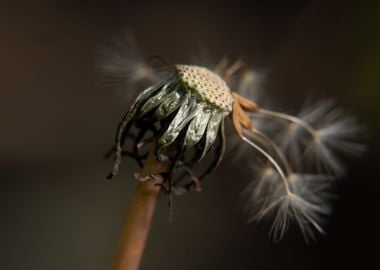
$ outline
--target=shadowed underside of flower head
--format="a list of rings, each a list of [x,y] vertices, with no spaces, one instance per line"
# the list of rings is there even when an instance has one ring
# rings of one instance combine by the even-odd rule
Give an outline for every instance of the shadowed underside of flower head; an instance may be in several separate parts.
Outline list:
[[[135,81],[154,78],[160,78],[157,82],[139,94],[120,123],[116,135],[115,146],[110,153],[115,155],[114,166],[108,178],[117,174],[123,154],[132,156],[142,165],[146,156],[141,150],[151,145],[159,160],[172,160],[172,168],[167,172],[165,186],[169,192],[181,193],[192,188],[200,191],[200,181],[219,165],[224,155],[226,142],[224,122],[229,117],[237,137],[248,146],[249,155],[256,157],[256,161],[248,165],[257,175],[244,191],[250,220],[263,218],[269,215],[275,217],[271,232],[275,239],[281,239],[291,221],[297,224],[306,238],[313,236],[313,231],[323,232],[321,224],[324,218],[330,213],[331,187],[333,176],[341,175],[344,168],[338,158],[339,154],[356,154],[362,152],[365,148],[356,140],[361,131],[354,118],[347,116],[331,102],[325,102],[309,107],[298,116],[294,116],[263,108],[254,101],[244,98],[235,91],[253,89],[255,81],[251,70],[242,70],[243,62],[239,60],[231,64],[226,57],[213,69],[191,65],[174,65],[165,68],[166,73],[156,74],[142,60],[139,64],[134,57],[132,66],[128,57],[114,56],[105,67],[106,72],[120,74],[127,70],[122,66],[123,61],[126,66],[139,68],[143,66],[150,71],[145,73],[135,71]],[[193,169],[209,152],[215,152],[214,158],[205,168],[202,174],[197,176]],[[177,180],[173,176],[178,170],[188,175],[189,181],[184,181],[183,173]],[[165,149],[174,145],[177,151],[167,156]],[[236,84],[230,80],[232,75],[241,72]],[[133,142],[132,150],[128,150],[127,138]],[[275,123],[276,130],[267,129]],[[102,64],[107,63],[107,53]],[[257,161],[259,155],[265,162]],[[117,59],[117,65],[111,65]]]

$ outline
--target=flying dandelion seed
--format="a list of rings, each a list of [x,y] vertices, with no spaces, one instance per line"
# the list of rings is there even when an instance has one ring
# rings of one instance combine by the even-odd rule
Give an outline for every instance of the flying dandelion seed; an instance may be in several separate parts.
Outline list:
[[[171,160],[172,164],[163,183],[169,193],[182,193],[192,189],[201,190],[201,181],[217,167],[224,157],[226,141],[225,130],[225,121],[231,121],[236,136],[250,148],[250,155],[262,158],[267,161],[249,165],[257,175],[245,190],[250,220],[259,220],[269,215],[275,218],[270,232],[276,240],[281,239],[291,222],[297,223],[306,239],[314,237],[314,230],[323,233],[322,222],[330,212],[329,201],[331,197],[330,188],[333,178],[342,174],[344,167],[338,158],[339,154],[357,154],[365,150],[357,140],[362,131],[354,118],[347,116],[331,102],[327,101],[309,107],[298,116],[294,116],[264,108],[234,91],[230,86],[231,76],[241,70],[244,61],[239,60],[231,64],[228,58],[224,57],[214,69],[200,66],[179,64],[166,66],[164,73],[156,72],[143,61],[125,54],[118,54],[118,50],[106,53],[101,66],[105,72],[124,79],[131,75],[130,81],[150,80],[160,78],[158,82],[147,88],[139,94],[120,123],[116,135],[115,145],[111,152],[115,156],[114,166],[108,178],[114,177],[118,173],[123,154],[131,156],[142,166],[147,155],[141,151],[149,145],[160,161]],[[254,87],[255,75],[250,71],[244,71],[235,89],[242,89],[246,94]],[[192,167],[203,162],[205,156],[214,153],[214,159],[200,175],[196,175]],[[173,178],[173,173],[179,169],[189,176],[190,181],[184,181]],[[126,143],[130,138],[134,146],[129,150]],[[143,182],[146,177],[136,174],[137,179]],[[174,146],[175,151],[170,154],[165,150]],[[278,125],[275,132],[269,128],[274,124]]]

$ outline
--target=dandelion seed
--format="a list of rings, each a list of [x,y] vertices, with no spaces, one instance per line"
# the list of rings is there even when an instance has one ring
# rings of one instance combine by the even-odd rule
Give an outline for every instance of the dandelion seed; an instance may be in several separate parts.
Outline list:
[[[247,208],[250,215],[250,220],[263,218],[269,215],[275,216],[271,233],[276,240],[281,239],[288,228],[290,222],[296,223],[306,238],[313,237],[314,231],[323,232],[322,224],[324,219],[331,212],[329,207],[331,179],[329,167],[335,172],[341,171],[337,153],[352,154],[365,149],[355,140],[361,131],[352,118],[343,117],[330,103],[319,104],[302,112],[298,117],[267,109],[231,90],[231,77],[240,70],[243,64],[241,60],[231,63],[228,58],[223,58],[213,70],[200,66],[179,64],[166,67],[166,75],[139,94],[119,125],[113,150],[115,154],[115,162],[109,178],[113,177],[118,173],[123,153],[127,153],[141,163],[146,159],[146,155],[140,151],[148,145],[152,145],[154,154],[162,161],[170,160],[172,164],[164,181],[164,185],[168,191],[178,194],[191,189],[201,191],[201,180],[212,172],[221,163],[225,150],[225,122],[229,118],[234,129],[235,136],[248,147],[249,154],[256,157],[261,156],[266,162],[261,166],[248,165],[255,168],[257,180],[248,185],[244,193],[247,197]],[[117,75],[127,76],[128,72],[134,79],[149,78],[155,71],[148,71],[144,63],[111,54],[108,62],[103,62],[105,69]],[[255,74],[249,71],[242,74],[235,88],[246,93],[254,87]],[[193,169],[197,164],[205,162],[205,157],[214,152],[214,158],[198,176]],[[187,180],[173,178],[176,171],[181,171],[188,176]],[[126,138],[132,138],[134,151],[127,151]],[[169,153],[166,150],[172,146],[176,150]]]
[[[141,53],[138,47],[134,36],[129,33],[124,33],[126,34],[113,38],[113,47],[103,47],[96,51],[96,65],[100,72],[105,75],[103,78],[103,82],[117,90],[119,96],[123,98],[123,100],[130,101],[131,93],[139,89],[158,82],[162,79],[160,70],[153,67],[152,63],[148,63],[145,58]]]

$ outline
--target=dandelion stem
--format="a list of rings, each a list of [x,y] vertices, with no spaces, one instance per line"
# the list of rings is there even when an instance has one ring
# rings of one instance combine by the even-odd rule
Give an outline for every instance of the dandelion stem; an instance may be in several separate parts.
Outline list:
[[[254,143],[244,136],[240,137],[251,146],[254,148],[268,159],[276,169],[280,176],[283,181],[286,191],[288,195],[292,194],[292,193],[289,186],[288,180],[283,171],[277,162],[263,149]]]
[[[146,242],[149,233],[152,220],[158,196],[164,179],[156,176],[168,171],[171,163],[170,161],[162,162],[158,161],[154,153],[151,152],[140,175],[152,176],[146,180],[139,182],[128,207],[127,214],[120,238],[118,248],[113,263],[112,270],[138,270],[143,255]]]
[[[283,119],[299,125],[303,127],[311,136],[316,137],[317,135],[317,131],[310,125],[301,119],[294,116],[278,112],[268,110],[259,108],[257,111],[257,113],[259,113],[265,116],[271,117],[276,119],[277,118]]]

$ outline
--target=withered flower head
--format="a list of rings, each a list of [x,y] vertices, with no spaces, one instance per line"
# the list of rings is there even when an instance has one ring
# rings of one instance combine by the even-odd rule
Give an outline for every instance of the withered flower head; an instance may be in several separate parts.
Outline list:
[[[355,141],[361,130],[352,117],[346,117],[332,102],[325,102],[309,107],[297,117],[279,112],[266,109],[235,92],[244,88],[245,92],[253,87],[255,80],[252,71],[243,71],[238,82],[234,86],[229,80],[244,64],[239,60],[230,66],[226,57],[213,69],[194,65],[171,65],[167,66],[165,75],[161,76],[143,61],[137,62],[112,51],[107,53],[102,63],[103,70],[112,75],[117,74],[122,78],[124,71],[136,69],[132,74],[138,74],[132,80],[136,81],[153,78],[161,78],[139,94],[120,123],[117,130],[115,146],[112,152],[115,154],[115,163],[109,178],[117,174],[123,153],[131,155],[141,164],[146,156],[140,150],[147,145],[153,145],[153,150],[158,159],[162,161],[170,159],[173,164],[164,184],[169,192],[179,192],[193,188],[200,191],[200,181],[220,164],[225,152],[225,121],[231,121],[237,137],[248,146],[252,156],[262,156],[266,162],[253,163],[250,159],[246,162],[248,167],[253,168],[256,176],[246,189],[248,210],[251,216],[250,220],[263,218],[269,214],[275,216],[271,232],[276,239],[282,238],[289,225],[289,221],[294,221],[301,229],[305,237],[313,236],[313,230],[323,232],[321,224],[324,217],[330,213],[328,204],[331,180],[344,170],[337,156],[340,152],[355,154],[363,151],[364,147]],[[211,152],[215,152],[215,158],[198,177],[193,172],[192,167],[203,161],[204,157]],[[182,170],[190,175],[190,182],[172,178],[173,171]],[[132,150],[128,150],[125,141],[130,137],[133,143]],[[268,129],[275,122],[276,129]],[[232,84],[235,90],[231,89]]]

